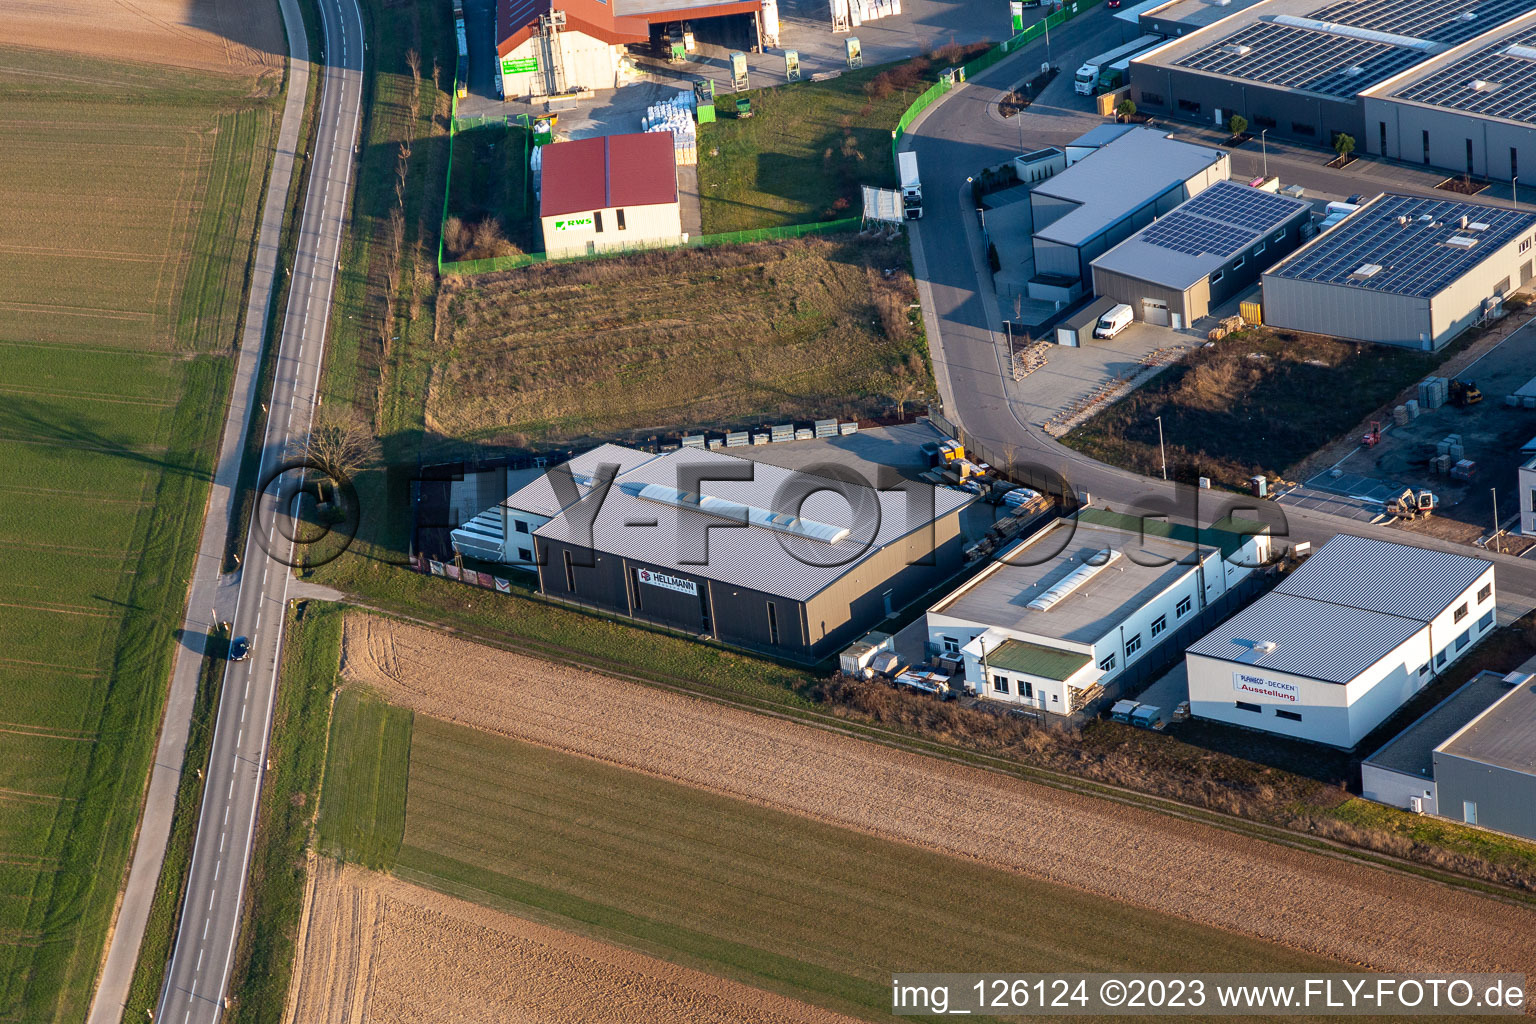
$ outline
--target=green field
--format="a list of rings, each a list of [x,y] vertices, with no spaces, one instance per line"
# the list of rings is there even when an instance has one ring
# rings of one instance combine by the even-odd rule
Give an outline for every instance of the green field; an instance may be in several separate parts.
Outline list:
[[[0,99],[8,123],[0,155],[7,214],[0,221],[0,455],[8,469],[0,479],[0,764],[0,1020],[75,1021],[84,1017],[140,806],[215,452],[277,103],[254,79],[0,48]]]
[[[404,823],[406,800],[406,774],[412,730],[412,713],[350,689],[338,694],[333,712],[332,752],[327,761],[322,786],[324,801],[318,824],[321,850],[370,867],[385,867],[395,860]]]
[[[860,1016],[882,1018],[891,970],[1097,971],[1130,968],[1153,970],[1330,970],[1339,964],[1037,881],[417,715],[410,736],[407,808],[395,874],[430,887]],[[330,741],[332,764],[349,741],[360,745],[350,757],[366,776],[393,776],[404,767],[370,765],[377,747],[376,713],[363,701],[337,705]],[[336,795],[328,766],[321,819],[362,832],[371,828],[366,802]],[[407,746],[392,742],[388,751],[403,762]]]

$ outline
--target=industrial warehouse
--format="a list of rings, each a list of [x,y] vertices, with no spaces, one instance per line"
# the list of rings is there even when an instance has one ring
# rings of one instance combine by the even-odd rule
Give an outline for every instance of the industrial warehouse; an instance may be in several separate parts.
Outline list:
[[[814,660],[846,643],[957,572],[965,560],[958,512],[975,499],[966,492],[909,481],[888,490],[810,475],[717,452],[688,448],[655,455],[607,445],[531,484],[452,534],[462,553],[515,554],[522,565],[530,553],[544,594],[725,642],[802,660]],[[614,474],[606,487],[598,474],[606,464]],[[568,474],[569,489],[553,481]]]
[[[1034,185],[1029,194],[1034,271],[1029,287],[1030,298],[1070,302],[1081,296],[1091,279],[1091,262],[1116,244],[1230,174],[1230,159],[1224,151],[1173,139],[1164,132],[1139,127],[1129,131],[1109,133],[1097,129],[1068,147],[1084,154],[1063,171]],[[1107,140],[1089,147],[1087,140],[1091,137]]]
[[[686,20],[698,38],[741,50],[761,48],[764,20],[768,20],[770,36],[777,31],[776,0],[730,0],[721,4],[683,0],[569,0],[557,8],[548,0],[496,0],[496,49],[504,98],[535,98],[580,94],[617,87],[622,62],[629,46],[649,44],[668,25]]]
[[[1529,12],[1503,26],[1445,52],[1363,94],[1365,133],[1362,143],[1372,155],[1436,166],[1504,182],[1516,182],[1523,166],[1529,175],[1536,171],[1536,12]]]
[[[1501,299],[1531,282],[1536,216],[1515,210],[1456,201],[1384,193],[1262,275],[1264,319],[1270,326],[1425,350],[1439,349],[1467,328],[1496,312]]]
[[[1047,713],[1071,714],[1093,699],[1104,686],[1178,636],[1207,607],[1269,558],[1270,540],[1261,524],[1222,520],[1201,531],[1087,507],[1010,548],[978,576],[931,607],[926,614],[927,647],[938,657],[963,661],[967,683],[978,696]]]
[[[679,244],[683,238],[674,141],[671,133],[635,133],[593,137],[540,147],[540,222],[545,251],[549,258],[588,255],[603,251]]]
[[[1183,326],[1209,314],[1211,308],[1246,290],[1267,266],[1296,248],[1311,217],[1311,204],[1229,181],[1217,182],[1092,262],[1094,295],[1130,305],[1136,318],[1153,324]]]
[[[1373,0],[1366,2],[1303,0],[1261,0],[1198,28],[1198,19],[1177,26],[1195,28],[1131,62],[1131,98],[1146,111],[1224,126],[1237,113],[1256,129],[1325,146],[1344,133],[1369,152],[1461,172],[1490,174],[1509,181],[1519,170],[1505,171],[1520,150],[1534,156],[1525,50],[1531,5],[1523,0]]]
[[[1350,749],[1495,627],[1494,566],[1480,559],[1342,534],[1331,539],[1272,591],[1188,648],[1186,658],[1191,712],[1196,716]]]

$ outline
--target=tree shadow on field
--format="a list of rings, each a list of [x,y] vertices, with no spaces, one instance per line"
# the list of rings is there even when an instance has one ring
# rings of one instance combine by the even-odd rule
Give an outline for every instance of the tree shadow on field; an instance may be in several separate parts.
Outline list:
[[[92,424],[87,415],[77,407],[68,408],[24,397],[10,397],[0,405],[0,436],[26,443],[39,443],[96,452],[136,462],[172,473],[193,475],[202,480],[212,479],[207,472],[192,472],[188,466],[165,458],[158,447],[141,448],[109,435],[106,431]]]

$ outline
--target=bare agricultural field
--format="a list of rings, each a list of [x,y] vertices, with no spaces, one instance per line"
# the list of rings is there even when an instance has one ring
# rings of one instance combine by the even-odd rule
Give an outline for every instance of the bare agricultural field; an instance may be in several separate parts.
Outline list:
[[[1536,969],[1536,911],[1406,876],[1298,850],[817,730],[503,652],[404,624],[356,614],[348,617],[343,644],[343,675],[414,711],[878,836],[924,847],[1140,907],[1341,961],[1391,971]],[[408,810],[405,846],[413,844]]]
[[[129,56],[136,60],[170,66],[253,75],[281,68],[286,51],[277,0],[79,0],[45,3],[6,0],[0,4],[0,44],[117,59]]]
[[[438,310],[439,336],[426,408],[428,427],[447,438],[506,441],[517,446],[681,428],[755,424],[772,419],[853,416],[890,408],[898,392],[909,400],[931,386],[921,334],[908,308],[917,298],[902,246],[850,236],[812,237],[739,246],[659,251],[579,263],[547,264],[447,285]]]
[[[851,1019],[783,996],[679,966],[614,945],[581,937],[356,867],[317,857],[311,863],[294,980],[285,1019],[293,1024],[350,1024],[371,1021],[406,1022],[471,1021],[555,1024],[627,1024],[638,1020],[662,1024],[852,1024]]]

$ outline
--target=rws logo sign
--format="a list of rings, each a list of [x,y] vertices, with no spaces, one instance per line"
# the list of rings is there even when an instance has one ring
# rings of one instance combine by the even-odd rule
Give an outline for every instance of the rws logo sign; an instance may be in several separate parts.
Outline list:
[[[595,220],[591,214],[568,217],[556,218],[553,223],[556,231],[565,231],[586,228],[592,228]]]

